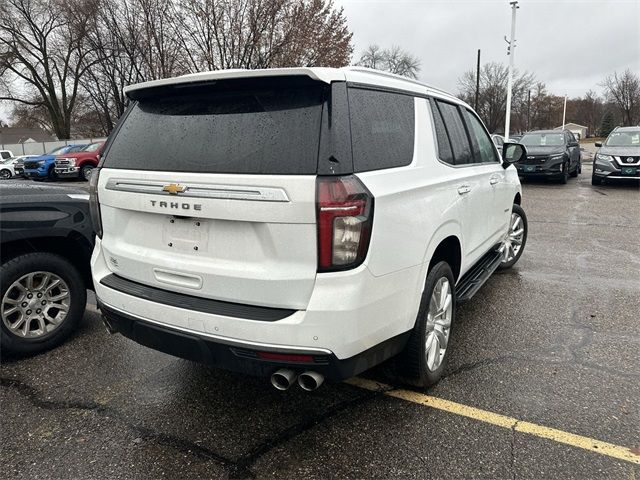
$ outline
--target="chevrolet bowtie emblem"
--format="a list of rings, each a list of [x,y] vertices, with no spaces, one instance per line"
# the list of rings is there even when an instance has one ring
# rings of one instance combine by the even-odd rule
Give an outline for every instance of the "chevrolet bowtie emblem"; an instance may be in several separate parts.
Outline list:
[[[168,192],[170,194],[175,195],[184,191],[185,191],[185,187],[181,185],[177,184],[167,184],[169,185],[164,185],[162,189],[164,192]]]

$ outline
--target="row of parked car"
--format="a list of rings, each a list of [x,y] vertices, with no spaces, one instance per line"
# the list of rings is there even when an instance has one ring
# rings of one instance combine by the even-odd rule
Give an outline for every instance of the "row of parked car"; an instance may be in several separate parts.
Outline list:
[[[14,177],[24,177],[36,180],[55,180],[59,178],[78,178],[88,181],[93,171],[97,167],[100,155],[104,145],[104,141],[87,144],[74,144],[62,146],[42,155],[30,155],[14,156],[12,152],[7,150],[1,150],[0,155],[2,159],[0,165],[0,179],[8,179]]]
[[[554,178],[566,184],[569,176],[576,177],[581,173],[581,152],[579,144],[573,133],[568,130],[536,130],[521,135],[509,137],[511,142],[517,142],[526,146],[528,154],[521,162],[517,162],[516,167],[520,177]],[[640,126],[617,127],[612,131],[604,142],[595,142],[597,150],[593,160],[592,185],[600,185],[604,182],[624,180],[640,179]],[[493,134],[492,139],[497,148],[501,148],[505,141],[502,136]]]

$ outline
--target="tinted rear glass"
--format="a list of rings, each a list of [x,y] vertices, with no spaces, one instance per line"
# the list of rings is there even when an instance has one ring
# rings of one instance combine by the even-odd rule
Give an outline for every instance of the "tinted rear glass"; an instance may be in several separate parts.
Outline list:
[[[324,88],[319,84],[318,87],[306,87],[255,88],[237,91],[217,91],[212,87],[204,86],[181,93],[176,89],[169,96],[142,98],[132,108],[109,149],[103,167],[142,170],[255,174],[316,174]]]
[[[358,172],[410,165],[413,157],[415,121],[414,102],[413,96],[386,92],[355,88],[349,88],[349,108],[351,120],[351,129],[354,170]]]

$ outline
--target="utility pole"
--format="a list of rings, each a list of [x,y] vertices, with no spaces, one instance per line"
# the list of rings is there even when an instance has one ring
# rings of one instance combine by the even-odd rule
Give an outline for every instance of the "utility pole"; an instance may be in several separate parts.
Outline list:
[[[530,129],[530,111],[531,95],[531,91],[529,88],[528,92],[527,103],[527,119],[526,128],[528,132]]]
[[[481,51],[482,50],[478,49],[477,56],[477,63],[476,78],[476,82],[475,101],[474,108],[477,113],[478,110],[479,89],[480,79],[480,61]]]
[[[513,75],[516,42],[515,38],[516,22],[516,14],[518,7],[518,1],[511,1],[510,3],[512,10],[511,33],[510,40],[506,42],[509,44],[508,49],[509,60],[508,75],[507,98],[505,128],[505,140],[508,141],[509,137],[510,122],[512,95]]]
[[[562,129],[563,131],[565,126],[566,120],[566,112],[567,100],[567,96],[565,93],[564,102],[563,112],[562,125]]]

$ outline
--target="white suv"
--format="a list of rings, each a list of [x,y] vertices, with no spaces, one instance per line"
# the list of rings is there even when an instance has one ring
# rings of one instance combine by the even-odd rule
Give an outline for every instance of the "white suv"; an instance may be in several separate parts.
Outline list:
[[[496,268],[513,266],[522,253],[528,233],[517,172],[510,164],[526,155],[523,145],[505,144],[504,162],[482,123],[468,105],[444,92],[398,76],[361,68],[295,68],[291,69],[216,71],[148,82],[124,89],[132,103],[105,147],[99,170],[91,177],[92,215],[98,238],[91,262],[95,289],[107,328],[152,348],[230,370],[268,376],[276,387],[284,390],[297,380],[303,389],[313,390],[326,378],[339,380],[350,377],[396,355],[399,377],[422,387],[438,381],[444,369],[456,305],[472,296]]]

